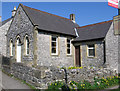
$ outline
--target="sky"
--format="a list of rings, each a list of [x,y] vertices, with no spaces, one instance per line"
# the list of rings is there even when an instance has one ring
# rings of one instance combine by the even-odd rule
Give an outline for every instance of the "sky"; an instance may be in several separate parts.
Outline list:
[[[91,24],[100,22],[105,21],[112,20],[114,15],[115,16],[118,15],[118,9],[114,8],[115,7],[108,6],[108,2],[21,2],[24,5],[37,9],[60,16],[67,18],[69,18],[70,13],[71,14],[75,14],[76,23],[80,25],[81,26],[83,26]],[[12,11],[15,5],[17,8],[20,2],[6,2],[2,2],[2,21],[3,21],[11,17],[12,13],[11,11]]]

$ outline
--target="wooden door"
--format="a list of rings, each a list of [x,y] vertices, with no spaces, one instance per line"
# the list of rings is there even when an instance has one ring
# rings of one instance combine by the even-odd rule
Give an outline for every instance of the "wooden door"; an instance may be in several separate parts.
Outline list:
[[[80,67],[81,66],[80,53],[80,46],[75,46],[75,60],[76,66]]]

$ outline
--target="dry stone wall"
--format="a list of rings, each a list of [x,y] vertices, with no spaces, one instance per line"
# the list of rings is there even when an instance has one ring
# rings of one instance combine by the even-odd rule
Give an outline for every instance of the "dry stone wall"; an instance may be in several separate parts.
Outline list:
[[[116,72],[114,72],[108,69],[104,68],[95,68],[93,67],[92,69],[85,67],[82,69],[71,69],[66,71],[66,74],[64,69],[57,68],[52,66],[53,67],[49,67],[41,66],[35,68],[33,67],[29,67],[21,63],[14,63],[9,67],[4,65],[3,68],[6,72],[10,73],[17,78],[22,79],[20,80],[24,80],[28,83],[36,87],[37,88],[39,88],[46,89],[50,83],[57,81],[61,81],[66,82],[66,75],[67,77],[67,83],[69,83],[71,81],[75,81],[80,82],[78,81],[86,80],[92,83],[94,78],[95,77],[100,78],[110,76],[117,75]]]

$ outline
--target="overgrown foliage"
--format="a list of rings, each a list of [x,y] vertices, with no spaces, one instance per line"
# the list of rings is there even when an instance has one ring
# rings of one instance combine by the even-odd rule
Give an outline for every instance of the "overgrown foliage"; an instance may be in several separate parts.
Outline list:
[[[57,91],[61,91],[61,90],[65,91],[65,90],[69,91],[71,89],[63,82],[58,81],[53,83],[52,83],[48,86],[48,90],[54,91],[52,90]]]
[[[116,76],[115,76],[110,77],[112,76],[105,78],[104,77],[100,79],[98,78],[94,78],[94,83],[92,84],[87,81],[84,81],[86,80],[79,82],[71,81],[67,84],[69,85],[67,85],[63,82],[58,81],[50,84],[48,87],[49,91],[50,89],[55,91],[56,90],[57,91],[63,89],[65,89],[63,91],[65,90],[70,91],[68,90],[73,91],[75,91],[77,89],[84,89],[82,90],[87,89],[103,89],[111,86],[118,85],[119,79],[120,77]]]
[[[83,69],[83,67],[74,67],[70,66],[72,67],[68,67],[68,69]]]

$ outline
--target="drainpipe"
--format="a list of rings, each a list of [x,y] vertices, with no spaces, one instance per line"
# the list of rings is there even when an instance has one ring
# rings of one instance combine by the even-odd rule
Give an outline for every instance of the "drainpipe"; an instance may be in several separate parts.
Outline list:
[[[105,39],[103,42],[103,47],[104,59],[104,65],[106,62],[106,50]]]
[[[65,75],[65,85],[62,86],[62,91],[70,91],[70,90],[67,83],[68,80],[67,75],[67,69],[65,68],[63,68]]]
[[[74,28],[75,32],[77,37],[79,37],[79,35],[77,29],[78,28]]]
[[[67,79],[68,81],[67,76],[67,71],[68,70],[64,69],[65,75],[65,82],[67,85]]]

